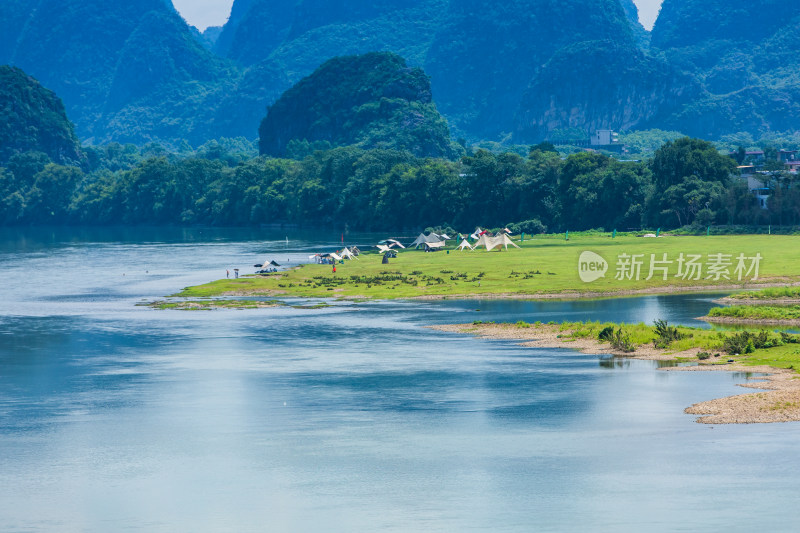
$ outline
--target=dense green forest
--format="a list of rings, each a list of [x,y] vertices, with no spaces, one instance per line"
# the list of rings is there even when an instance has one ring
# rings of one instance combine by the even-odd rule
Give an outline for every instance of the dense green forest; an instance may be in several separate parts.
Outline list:
[[[683,138],[666,143],[646,162],[624,162],[599,153],[584,152],[563,157],[546,144],[532,147],[527,155],[478,149],[456,160],[417,157],[409,152],[353,146],[314,151],[300,160],[255,156],[255,146],[244,139],[213,141],[196,150],[173,153],[154,143],[143,148],[113,144],[87,150],[87,169],[52,163],[45,154],[34,152],[17,153],[0,172],[0,220],[5,224],[164,224],[249,225],[291,223],[365,229],[418,229],[441,224],[461,228],[506,226],[529,233],[597,228],[626,230],[630,229],[718,224],[800,224],[800,184],[792,177],[777,171],[769,183],[773,197],[770,210],[761,210],[743,180],[734,176],[737,163],[704,140]]]

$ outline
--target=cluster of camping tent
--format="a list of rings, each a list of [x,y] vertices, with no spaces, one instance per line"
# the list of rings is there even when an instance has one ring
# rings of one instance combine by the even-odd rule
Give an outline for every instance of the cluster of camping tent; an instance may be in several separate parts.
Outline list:
[[[346,259],[350,260],[357,259],[361,252],[358,247],[352,246],[351,248],[345,247],[341,250],[337,250],[336,252],[326,253],[320,253],[309,256],[309,260],[313,261],[318,264],[334,264],[337,262],[342,262]]]
[[[507,250],[509,245],[514,247],[519,248],[509,237],[512,231],[504,229],[493,235],[489,231],[478,228],[473,234],[465,235],[459,234],[456,240],[447,235],[431,232],[427,235],[421,233],[413,242],[406,246],[396,239],[392,238],[380,241],[376,246],[383,257],[383,264],[388,263],[388,259],[396,256],[398,250],[413,247],[417,249],[421,246],[428,252],[438,251],[446,248],[447,241],[459,240],[460,244],[455,248],[461,251],[468,250],[473,251],[482,246],[488,251],[499,249]],[[351,246],[329,253],[319,253],[308,256],[309,260],[318,264],[328,264],[333,265],[349,260],[357,259],[361,252],[357,246]],[[277,272],[277,268],[281,266],[273,260],[266,260],[261,264],[253,265],[262,269],[255,272],[260,274]],[[474,241],[471,245],[470,240]]]
[[[467,236],[459,234],[457,239],[461,241],[456,248],[461,251],[468,249],[472,251],[482,246],[488,251],[500,248],[507,250],[509,245],[519,248],[509,237],[511,231],[505,228],[493,235],[488,231],[477,228],[475,232]],[[438,251],[444,249],[448,240],[453,240],[449,235],[430,232],[427,236],[423,232],[408,246],[417,249],[421,246],[428,252]],[[377,245],[378,250],[383,254],[394,252],[393,247],[405,248],[397,239],[386,239]],[[469,239],[475,242],[470,244]]]

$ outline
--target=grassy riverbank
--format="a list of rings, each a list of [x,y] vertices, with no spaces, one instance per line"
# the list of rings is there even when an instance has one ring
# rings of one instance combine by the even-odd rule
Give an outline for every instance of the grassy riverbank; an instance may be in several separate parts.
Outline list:
[[[781,306],[763,305],[738,305],[730,307],[716,308],[710,310],[708,317],[713,318],[731,318],[747,320],[758,320],[795,322],[800,321],[800,305]]]
[[[221,280],[186,289],[177,296],[196,298],[229,295],[372,298],[428,298],[482,296],[529,297],[594,297],[611,295],[743,288],[800,283],[800,236],[693,236],[650,238],[591,233],[587,234],[571,234],[568,241],[561,235],[538,236],[519,243],[522,248],[505,251],[455,251],[451,241],[450,252],[427,253],[414,250],[403,250],[387,265],[383,265],[379,254],[362,254],[359,259],[337,265],[337,272],[333,273],[330,265],[307,265],[275,274]],[[606,274],[591,282],[584,282],[579,274],[579,259],[586,250],[598,254],[607,264]],[[684,260],[696,255],[700,267],[689,274]],[[758,255],[758,278],[754,279],[756,269],[747,270]],[[744,269],[736,271],[740,255]],[[716,272],[711,266],[717,261]]]
[[[702,319],[711,322],[733,324],[751,324],[774,325],[796,326],[800,325],[800,287],[775,287],[754,291],[743,291],[718,300],[718,302],[729,305],[729,307],[711,309],[708,315]]]
[[[800,367],[800,336],[753,330],[728,333],[684,327],[671,327],[666,324],[651,326],[643,324],[630,325],[593,322],[570,322],[558,324],[525,323],[501,324],[476,322],[471,324],[436,326],[431,328],[443,331],[472,334],[485,338],[517,340],[524,346],[575,349],[588,353],[621,355],[625,357],[698,364],[691,366],[671,366],[662,369],[674,371],[716,370],[761,373],[765,376],[750,381],[742,386],[764,390],[760,392],[740,395],[695,404],[685,410],[688,414],[703,415],[697,421],[704,423],[755,423],[800,421],[800,380],[795,370]]]
[[[756,291],[746,291],[735,293],[727,297],[732,300],[757,301],[785,300],[797,300],[800,304],[800,287],[775,287],[771,288],[766,288]]]
[[[566,322],[558,324],[527,323],[503,324],[475,322],[475,323],[444,327],[463,332],[479,334],[502,332],[509,338],[531,338],[544,337],[552,340],[556,345],[600,348],[605,352],[621,355],[665,360],[696,361],[705,364],[725,364],[732,362],[750,366],[769,366],[777,368],[800,369],[800,335],[782,334],[756,329],[728,332],[662,324],[652,325],[642,324],[619,324],[596,322]]]

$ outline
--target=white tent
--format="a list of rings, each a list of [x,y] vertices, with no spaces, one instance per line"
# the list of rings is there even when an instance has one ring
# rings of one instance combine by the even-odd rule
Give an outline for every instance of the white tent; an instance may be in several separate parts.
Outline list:
[[[376,245],[380,252],[383,253],[388,252],[390,249],[390,247],[383,245],[380,244]]]
[[[410,246],[418,247],[418,246],[427,242],[427,237],[423,234],[425,233],[421,233],[411,244]]]
[[[433,250],[442,249],[446,246],[446,242],[444,241],[440,241],[442,242],[434,242],[426,243],[425,246],[426,250]]]
[[[507,250],[509,244],[517,248],[521,248],[511,241],[507,235],[503,233],[499,236],[493,237],[486,234],[482,235],[474,247],[485,246],[488,252],[489,251],[502,246]]]
[[[388,239],[387,242],[389,243],[390,247],[397,246],[404,249],[405,247],[399,241],[392,239]]]
[[[331,253],[330,255],[334,260],[338,261],[342,261],[343,259],[343,258],[335,253]]]
[[[479,227],[477,227],[475,231],[470,236],[471,239],[475,239],[476,240],[480,239],[481,235],[481,233],[484,231]]]
[[[445,241],[441,237],[434,233],[431,233],[427,236],[421,233],[417,238],[410,246],[417,248],[421,245],[428,243],[436,243]]]
[[[452,238],[445,234],[441,234],[437,236],[443,240],[449,240]]]
[[[344,248],[341,254],[343,258],[352,259],[356,257],[348,248]]]
[[[466,248],[468,248],[471,250],[473,250],[473,248],[465,238],[458,247],[459,250],[462,251]]]

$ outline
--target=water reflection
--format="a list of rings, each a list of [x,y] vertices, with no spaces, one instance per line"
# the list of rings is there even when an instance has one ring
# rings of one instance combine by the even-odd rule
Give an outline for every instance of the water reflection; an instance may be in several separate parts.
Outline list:
[[[441,308],[443,312],[458,312],[464,314],[456,319],[463,322],[477,320],[503,322],[516,322],[521,320],[531,323],[537,322],[588,321],[614,322],[632,324],[644,323],[651,324],[657,319],[668,320],[671,324],[692,326],[706,329],[710,327],[708,323],[698,320],[696,317],[705,316],[712,307],[719,306],[713,302],[720,294],[672,294],[668,295],[652,295],[623,298],[614,298],[572,301],[534,300],[517,300],[477,299],[434,302],[427,305],[433,308]]]
[[[0,247],[0,262],[8,278],[26,282],[4,285],[0,316],[0,530],[130,531],[458,531],[471,529],[510,531],[666,531],[688,522],[693,530],[718,531],[752,523],[752,508],[758,508],[761,528],[778,531],[800,521],[800,510],[794,505],[800,469],[792,460],[800,434],[797,425],[707,428],[682,412],[687,405],[736,393],[748,375],[720,372],[654,372],[659,363],[585,354],[569,349],[529,349],[504,340],[487,340],[426,329],[429,324],[481,320],[614,320],[637,322],[656,317],[683,324],[707,312],[714,295],[662,296],[580,302],[451,301],[343,303],[327,309],[305,310],[286,308],[204,312],[156,311],[133,304],[215,277],[226,263],[281,248],[280,236],[231,231],[203,237],[169,230],[155,235],[130,231],[72,237],[64,231],[30,237],[23,231]]]

